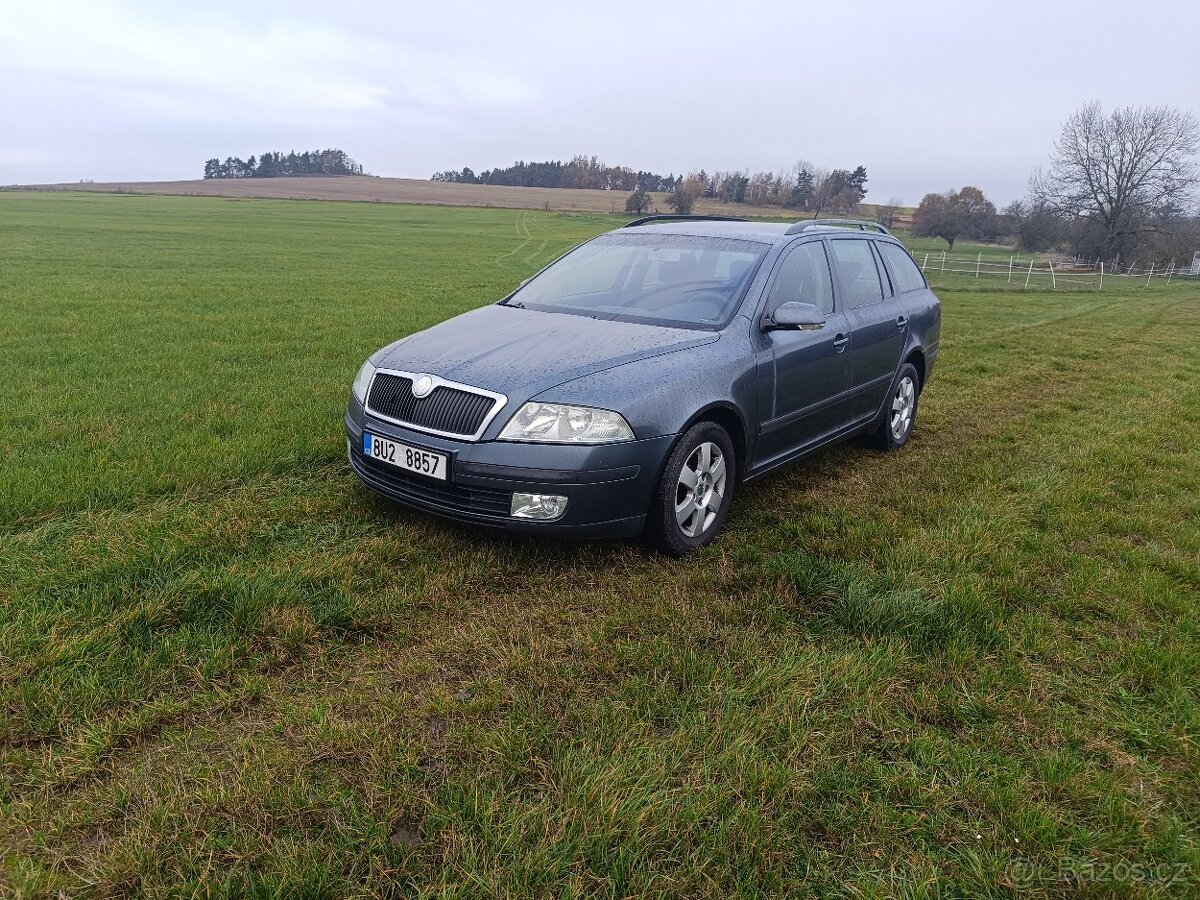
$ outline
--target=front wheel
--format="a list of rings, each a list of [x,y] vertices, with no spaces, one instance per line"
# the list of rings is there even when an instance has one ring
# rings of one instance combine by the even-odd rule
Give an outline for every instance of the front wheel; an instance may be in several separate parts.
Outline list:
[[[870,435],[870,442],[880,450],[889,451],[898,449],[907,443],[911,435],[918,409],[920,379],[915,367],[910,363],[905,363],[900,369],[894,381],[886,403],[882,419],[877,430]]]
[[[730,506],[736,482],[736,460],[731,439],[723,428],[713,422],[699,422],[681,436],[668,460],[651,504],[644,537],[651,545],[672,556],[682,556],[711,542],[722,524]]]

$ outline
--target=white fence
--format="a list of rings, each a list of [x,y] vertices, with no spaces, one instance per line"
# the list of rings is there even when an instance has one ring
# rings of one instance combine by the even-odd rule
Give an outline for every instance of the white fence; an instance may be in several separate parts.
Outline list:
[[[1006,283],[1028,288],[1036,277],[1041,287],[1049,279],[1051,289],[1066,288],[1094,288],[1102,290],[1106,279],[1121,279],[1124,285],[1140,279],[1148,286],[1157,278],[1169,284],[1176,279],[1195,281],[1200,274],[1193,264],[1178,267],[1173,259],[1168,266],[1137,269],[1137,259],[1128,268],[1115,264],[1068,257],[1031,257],[1013,253],[1006,262],[992,257],[985,261],[981,252],[974,257],[932,251],[913,254],[924,273],[963,275],[975,278],[988,277],[1004,278]]]

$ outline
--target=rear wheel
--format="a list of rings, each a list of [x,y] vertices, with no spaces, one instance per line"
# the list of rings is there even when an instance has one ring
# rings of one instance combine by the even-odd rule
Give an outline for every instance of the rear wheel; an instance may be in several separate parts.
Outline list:
[[[723,428],[711,422],[700,422],[693,426],[680,438],[668,460],[653,499],[644,534],[646,541],[669,555],[682,556],[711,542],[724,520],[730,505],[736,481],[736,460],[731,440]]]
[[[870,435],[870,442],[879,449],[889,451],[898,449],[906,443],[911,435],[918,409],[920,380],[918,374],[913,364],[905,363],[897,374],[888,397],[883,416],[878,429]]]

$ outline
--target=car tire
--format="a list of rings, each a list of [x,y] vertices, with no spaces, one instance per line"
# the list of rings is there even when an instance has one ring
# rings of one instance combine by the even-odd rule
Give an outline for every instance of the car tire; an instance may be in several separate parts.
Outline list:
[[[737,481],[737,464],[732,441],[726,431],[716,423],[704,421],[692,426],[680,437],[668,459],[651,503],[643,538],[651,546],[668,555],[681,557],[710,543],[721,527],[730,506]]]
[[[911,363],[905,363],[900,368],[892,384],[886,399],[881,421],[877,429],[869,435],[869,443],[877,449],[887,452],[897,450],[907,443],[914,427],[919,404],[920,380],[918,372]]]

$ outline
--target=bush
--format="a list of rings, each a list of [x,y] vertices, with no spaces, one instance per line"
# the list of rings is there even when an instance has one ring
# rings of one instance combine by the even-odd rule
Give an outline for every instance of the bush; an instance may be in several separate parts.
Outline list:
[[[639,188],[631,193],[627,199],[624,210],[628,213],[639,216],[644,215],[649,208],[651,203],[651,195],[646,191]]]

